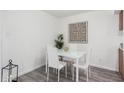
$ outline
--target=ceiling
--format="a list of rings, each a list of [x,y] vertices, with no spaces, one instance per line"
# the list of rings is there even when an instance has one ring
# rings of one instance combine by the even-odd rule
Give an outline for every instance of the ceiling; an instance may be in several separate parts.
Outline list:
[[[64,17],[71,16],[82,13],[86,13],[91,11],[93,10],[42,10],[45,12],[51,15],[58,17]]]

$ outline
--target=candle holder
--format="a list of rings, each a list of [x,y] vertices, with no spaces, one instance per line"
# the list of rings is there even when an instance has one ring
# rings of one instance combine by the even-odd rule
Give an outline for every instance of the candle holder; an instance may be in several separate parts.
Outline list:
[[[16,65],[12,63],[12,59],[9,59],[9,64],[2,68],[1,71],[1,82],[3,82],[3,78],[5,77],[4,74],[8,75],[7,76],[6,75],[7,79],[6,81],[11,82],[17,82],[18,80],[18,65]],[[15,73],[16,71],[16,74],[12,72],[15,72],[12,70],[16,69]],[[4,73],[4,70],[8,71],[6,72],[8,73]],[[15,76],[14,77],[14,75],[15,75]]]

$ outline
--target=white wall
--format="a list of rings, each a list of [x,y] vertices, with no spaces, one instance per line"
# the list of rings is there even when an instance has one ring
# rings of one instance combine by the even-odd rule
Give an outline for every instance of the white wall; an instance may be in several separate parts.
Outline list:
[[[63,18],[60,19],[60,32],[64,33],[66,43],[67,41],[68,43],[68,24],[71,23],[86,21],[88,21],[88,44],[91,48],[92,46],[92,58],[91,65],[108,69],[113,70],[118,70],[118,48],[121,41],[122,43],[122,36],[123,35],[119,34],[118,27],[118,16],[113,14],[115,13],[112,11],[93,11],[91,12],[77,15]],[[82,48],[82,44],[78,44],[78,47]]]
[[[54,38],[56,34],[57,29],[58,19],[41,11],[4,11],[4,19],[5,17],[3,28],[3,37],[4,42],[3,46],[4,46],[3,52],[4,50],[2,66],[4,66],[8,64],[8,60],[11,58],[12,59],[14,64],[18,64],[19,66],[19,73],[20,75],[28,72],[34,69],[43,65],[44,65],[45,59],[45,47],[47,43],[50,43],[54,41]]]
[[[2,44],[2,12],[0,12],[0,69],[1,67],[1,60],[2,62],[1,56],[2,52],[1,54]],[[0,80],[1,78],[1,70],[0,72]]]
[[[3,23],[4,19],[4,12],[2,11],[0,11],[0,71],[2,67],[3,55],[3,46],[4,48],[3,43],[3,25],[4,21]],[[0,72],[0,81],[1,79],[1,70]]]

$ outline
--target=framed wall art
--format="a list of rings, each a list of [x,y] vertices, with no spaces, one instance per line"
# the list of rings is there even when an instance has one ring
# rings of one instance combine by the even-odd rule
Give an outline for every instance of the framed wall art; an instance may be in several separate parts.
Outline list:
[[[82,22],[69,24],[69,43],[80,43],[87,44],[88,42],[88,22],[86,21],[84,22]]]

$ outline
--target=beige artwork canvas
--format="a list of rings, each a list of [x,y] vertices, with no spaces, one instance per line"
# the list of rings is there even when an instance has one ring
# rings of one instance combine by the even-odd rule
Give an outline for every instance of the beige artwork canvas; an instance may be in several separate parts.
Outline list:
[[[69,24],[69,42],[72,43],[85,43],[83,44],[88,43],[88,23],[86,20],[85,22],[81,22]]]

